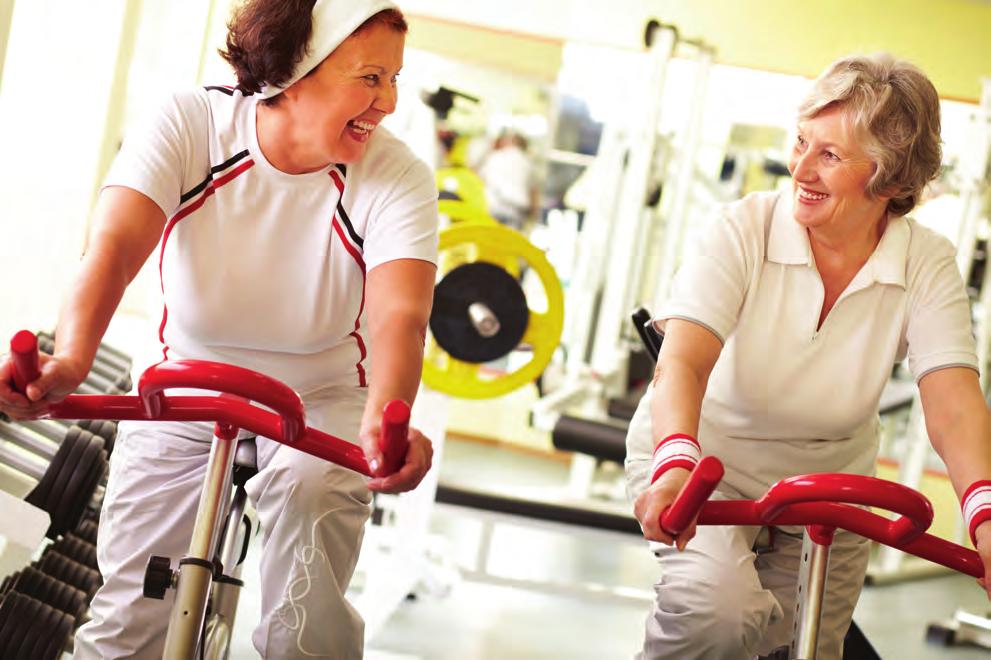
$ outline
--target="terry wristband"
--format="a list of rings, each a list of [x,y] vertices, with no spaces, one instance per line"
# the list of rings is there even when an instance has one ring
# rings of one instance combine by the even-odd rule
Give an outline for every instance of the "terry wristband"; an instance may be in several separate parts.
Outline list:
[[[651,485],[665,472],[676,467],[680,467],[690,471],[697,465],[701,458],[701,449],[697,440],[693,436],[678,433],[667,436],[658,444],[654,451],[651,472]]]
[[[963,515],[972,543],[976,546],[975,530],[980,524],[991,519],[991,480],[979,480],[970,485],[964,493],[962,504]]]

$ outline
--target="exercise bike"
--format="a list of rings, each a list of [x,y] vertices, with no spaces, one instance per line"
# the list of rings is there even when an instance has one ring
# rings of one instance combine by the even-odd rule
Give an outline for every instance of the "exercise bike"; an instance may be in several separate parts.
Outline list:
[[[298,394],[282,382],[245,368],[205,361],[178,360],[150,366],[140,377],[136,396],[110,395],[71,395],[48,409],[51,418],[159,421],[207,421],[215,423],[212,444],[188,552],[173,570],[170,558],[151,556],[145,575],[144,595],[162,599],[170,589],[176,589],[162,658],[169,660],[227,657],[240,587],[239,568],[250,532],[243,523],[246,498],[243,483],[250,476],[254,461],[254,443],[238,443],[241,428],[371,477],[372,472],[359,446],[306,426],[304,405]],[[380,440],[382,466],[375,476],[384,476],[398,470],[406,460],[409,407],[404,401],[392,401],[384,407]],[[37,339],[30,331],[19,331],[10,342],[15,390],[22,392],[39,374]],[[219,392],[219,396],[165,396],[169,388],[192,388]],[[250,404],[253,400],[275,413]]]
[[[758,526],[798,525],[806,527],[799,574],[798,605],[788,660],[815,660],[826,583],[830,547],[836,529],[843,529],[977,578],[984,577],[983,564],[975,551],[926,533],[933,520],[932,506],[924,495],[901,484],[866,476],[843,474],[805,474],[784,479],[771,486],[758,500],[707,500],[723,477],[723,464],[715,457],[707,456],[700,461],[673,502],[660,516],[660,525],[668,534],[675,535],[685,530],[696,516],[698,525],[735,525]],[[896,520],[890,520],[856,505],[881,508],[901,515]]]

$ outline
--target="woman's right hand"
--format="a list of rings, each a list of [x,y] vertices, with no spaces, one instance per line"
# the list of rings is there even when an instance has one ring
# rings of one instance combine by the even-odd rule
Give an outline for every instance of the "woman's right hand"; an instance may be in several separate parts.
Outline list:
[[[40,377],[28,384],[25,394],[13,390],[13,363],[9,354],[0,356],[0,411],[6,414],[13,419],[31,419],[44,416],[51,404],[60,402],[68,395],[75,391],[85,378],[88,368],[67,357],[48,356],[42,353],[39,357]]]
[[[646,539],[669,545],[675,544],[679,551],[683,550],[688,541],[695,536],[697,522],[694,518],[688,527],[680,534],[673,536],[664,531],[660,525],[660,515],[673,501],[687,480],[690,472],[683,468],[671,468],[662,474],[658,479],[636,498],[634,505],[634,513],[640,524]]]

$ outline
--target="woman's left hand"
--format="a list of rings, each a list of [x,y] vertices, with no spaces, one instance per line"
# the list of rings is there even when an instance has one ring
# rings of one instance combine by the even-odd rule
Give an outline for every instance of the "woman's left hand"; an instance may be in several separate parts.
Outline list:
[[[988,594],[989,600],[991,600],[991,519],[979,525],[975,530],[976,546],[984,567],[985,574],[984,578],[978,579],[978,583],[985,589]]]
[[[380,425],[374,422],[362,429],[360,435],[362,446],[374,476],[366,483],[369,489],[376,492],[399,493],[414,490],[431,467],[433,452],[431,441],[416,429],[410,427],[408,433],[408,448],[404,463],[399,470],[390,475],[381,475],[382,457],[379,447]]]

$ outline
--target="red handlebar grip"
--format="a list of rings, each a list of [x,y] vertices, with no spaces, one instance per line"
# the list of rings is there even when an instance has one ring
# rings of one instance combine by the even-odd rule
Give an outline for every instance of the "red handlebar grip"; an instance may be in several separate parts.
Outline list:
[[[387,403],[383,410],[379,447],[383,457],[382,466],[379,472],[381,476],[387,476],[399,470],[405,462],[408,446],[408,433],[410,414],[410,406],[402,400],[394,400]]]
[[[671,535],[676,535],[684,531],[698,514],[722,478],[724,473],[723,465],[718,459],[712,456],[708,456],[703,458],[690,474],[687,480],[670,506],[661,513],[660,520],[660,525],[665,532]]]
[[[10,342],[10,350],[13,369],[13,377],[14,389],[22,394],[26,393],[27,385],[37,379],[40,375],[39,359],[37,337],[29,331],[23,330],[16,333]]]

